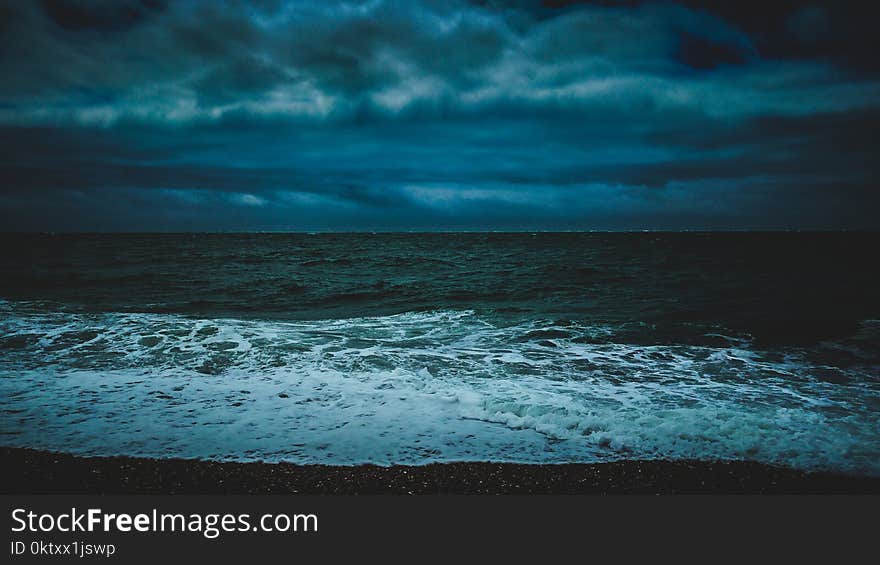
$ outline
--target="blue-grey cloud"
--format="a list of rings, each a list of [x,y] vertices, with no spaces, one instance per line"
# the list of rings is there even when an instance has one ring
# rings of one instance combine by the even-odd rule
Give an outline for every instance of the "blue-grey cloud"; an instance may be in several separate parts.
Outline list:
[[[875,132],[880,122],[880,76],[867,50],[876,42],[863,21],[870,13],[852,3],[782,2],[778,4],[707,2],[399,2],[387,0],[356,2],[200,2],[43,0],[6,2],[1,8],[0,161],[4,172],[0,203],[12,229],[612,229],[730,227],[877,227]]]

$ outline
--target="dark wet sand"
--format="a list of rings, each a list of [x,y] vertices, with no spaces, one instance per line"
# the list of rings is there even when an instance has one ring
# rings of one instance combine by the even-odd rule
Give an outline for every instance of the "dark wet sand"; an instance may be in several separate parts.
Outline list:
[[[82,457],[18,448],[0,448],[4,477],[1,493],[40,493],[275,494],[596,494],[831,493],[880,493],[880,479],[820,473],[809,473],[751,462],[661,461],[627,461],[593,464],[542,465],[476,462],[384,467],[371,465],[341,466],[218,462],[194,460],[115,457]]]

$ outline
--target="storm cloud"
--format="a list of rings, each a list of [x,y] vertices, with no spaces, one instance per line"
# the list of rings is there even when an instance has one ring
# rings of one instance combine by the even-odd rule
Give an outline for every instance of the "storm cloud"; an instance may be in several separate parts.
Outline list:
[[[878,10],[850,2],[731,3],[727,2],[393,2],[201,2],[44,0],[0,4],[0,163],[3,169],[0,208],[12,230],[387,230],[480,229],[746,229],[877,228],[880,206],[874,133],[880,125],[880,80],[873,29]]]

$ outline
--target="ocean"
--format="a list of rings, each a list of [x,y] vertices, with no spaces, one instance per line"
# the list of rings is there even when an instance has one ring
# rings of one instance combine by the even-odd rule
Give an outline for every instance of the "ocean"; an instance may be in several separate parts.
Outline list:
[[[343,464],[418,464],[441,461],[592,462],[631,459],[743,459],[816,470],[880,476],[880,271],[876,267],[880,233],[441,233],[433,234],[202,234],[0,235],[0,444],[86,454]]]

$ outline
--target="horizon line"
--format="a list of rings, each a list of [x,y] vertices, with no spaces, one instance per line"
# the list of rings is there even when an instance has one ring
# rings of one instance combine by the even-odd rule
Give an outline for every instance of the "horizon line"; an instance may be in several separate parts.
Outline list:
[[[880,232],[880,227],[874,228],[731,228],[709,229],[618,229],[563,230],[517,229],[491,230],[326,230],[197,230],[181,231],[173,230],[113,231],[109,230],[93,231],[42,230],[26,231],[0,231],[1,236],[18,235],[192,235],[321,235],[376,235],[383,234],[392,235],[409,234],[413,235],[438,234],[571,234],[626,234],[649,233],[668,234],[691,233],[873,233]]]

